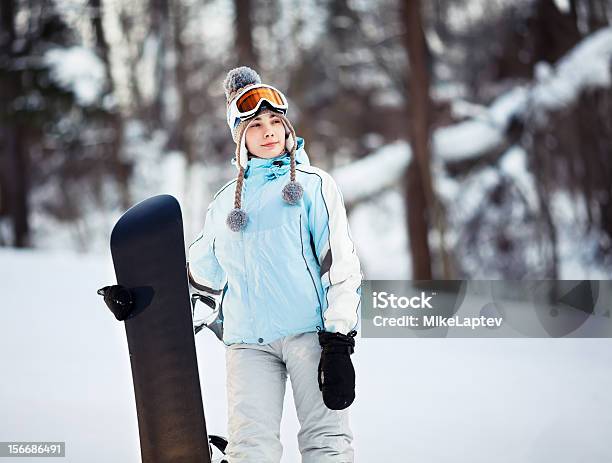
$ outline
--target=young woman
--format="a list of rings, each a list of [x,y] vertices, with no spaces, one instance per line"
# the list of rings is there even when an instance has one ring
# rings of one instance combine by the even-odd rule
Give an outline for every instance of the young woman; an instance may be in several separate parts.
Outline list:
[[[229,462],[279,462],[281,457],[280,426],[286,378],[290,376],[300,427],[298,441],[303,463],[353,462],[352,434],[349,425],[347,408],[354,399],[355,374],[350,358],[354,345],[360,300],[361,270],[351,237],[341,194],[332,177],[321,169],[311,166],[302,139],[297,137],[286,115],[288,103],[284,95],[274,87],[262,84],[256,72],[246,67],[230,70],[224,84],[227,101],[227,121],[237,146],[234,161],[239,175],[219,190],[208,208],[204,229],[189,248],[189,277],[193,287],[215,298],[220,306],[226,352],[229,443],[227,449]]]

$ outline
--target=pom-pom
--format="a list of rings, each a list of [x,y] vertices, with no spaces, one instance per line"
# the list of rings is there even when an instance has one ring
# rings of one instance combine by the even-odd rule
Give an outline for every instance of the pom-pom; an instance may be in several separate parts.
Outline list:
[[[289,204],[293,205],[297,204],[303,195],[303,187],[299,182],[295,181],[291,181],[285,185],[282,191],[282,196],[285,202],[289,203]]]
[[[257,72],[250,68],[245,66],[235,68],[229,71],[224,81],[224,86],[226,97],[229,101],[231,95],[248,85],[259,84],[261,83],[261,79]]]
[[[246,213],[242,209],[234,208],[228,215],[226,221],[227,226],[234,232],[238,232],[245,228],[248,218]]]

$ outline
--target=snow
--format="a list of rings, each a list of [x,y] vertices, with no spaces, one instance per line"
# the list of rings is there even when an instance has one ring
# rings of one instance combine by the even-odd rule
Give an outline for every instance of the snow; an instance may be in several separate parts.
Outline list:
[[[226,175],[226,165],[220,166],[196,162],[190,166],[186,162],[184,153],[177,151],[165,151],[165,145],[167,141],[167,132],[160,130],[155,131],[149,136],[141,122],[132,120],[126,125],[125,146],[125,156],[134,162],[134,168],[130,183],[130,193],[133,204],[158,194],[171,194],[178,200],[183,214],[185,239],[194,239],[203,226],[206,208],[213,195],[223,183]],[[100,246],[96,249],[105,249]],[[109,236],[110,231],[104,235]],[[230,171],[234,174],[235,170]]]
[[[193,22],[197,27],[198,32],[202,37],[202,43],[207,44],[202,50],[212,59],[221,59],[223,55],[233,43],[233,20],[234,16],[230,2],[216,0],[207,2],[201,8],[199,21]],[[201,26],[206,23],[206,27]]]
[[[144,41],[142,56],[136,64],[138,82],[138,86],[142,96],[147,102],[151,102],[157,95],[160,90],[156,85],[157,83],[155,79],[156,71],[158,65],[159,50],[161,45],[159,37],[151,34]]]
[[[423,461],[439,463],[458,461],[514,463],[518,461],[545,463],[604,462],[612,459],[608,436],[611,425],[612,389],[612,340],[603,339],[412,339],[359,339],[353,359],[357,373],[357,398],[350,411],[357,461]],[[110,256],[32,251],[0,250],[0,358],[4,373],[0,386],[0,434],[4,441],[66,440],[66,463],[130,462],[139,461],[138,430],[127,346],[123,325],[114,319],[95,292],[100,286],[114,281]],[[226,434],[224,346],[207,330],[196,337],[201,381],[209,433]],[[299,427],[289,391],[286,396],[281,435],[284,448],[283,463],[300,462],[296,436]]]
[[[79,104],[86,106],[90,105],[96,102],[103,91],[106,82],[104,65],[91,49],[80,46],[74,46],[67,48],[52,48],[45,53],[44,61],[50,68],[51,77],[61,86],[67,90],[72,91],[75,95]]]
[[[350,230],[361,264],[363,273],[366,279],[387,279],[391,280],[409,278],[411,274],[411,264],[408,252],[408,239],[405,230],[405,215],[403,198],[400,192],[395,189],[391,189],[367,201],[359,204],[353,209],[349,217]]]
[[[531,92],[530,99],[530,104],[537,108],[550,111],[564,107],[572,103],[585,88],[606,87],[611,86],[612,60],[612,28],[605,28],[587,37],[558,62],[554,70],[550,69],[546,71],[539,69],[535,75],[539,76],[539,80]],[[540,63],[540,67],[546,66]]]
[[[471,120],[436,130],[433,135],[433,139],[434,155],[443,157],[447,161],[454,161],[466,158],[472,158],[487,152],[499,144],[500,138],[500,133],[499,128],[487,122]]]
[[[539,203],[534,175],[528,170],[527,163],[527,153],[520,146],[513,146],[504,153],[500,160],[500,167],[502,172],[512,178],[514,182],[523,195],[531,210],[535,211],[539,209]]]
[[[523,113],[527,105],[528,89],[519,86],[499,97],[487,108],[459,100],[453,107],[454,115],[470,115],[470,119],[450,126],[442,127],[434,131],[432,135],[433,158],[443,162],[451,162],[474,158],[483,155],[501,144],[504,138],[504,133],[513,116]],[[397,182],[403,174],[411,159],[411,149],[409,144],[404,141],[397,141],[376,150],[364,158],[337,169],[332,174],[339,184],[347,202],[351,203],[371,196]]]
[[[449,126],[437,129],[433,134],[433,140],[434,156],[446,162],[458,161],[478,157],[490,151],[501,144],[504,138],[504,134],[513,116],[522,114],[526,107],[528,96],[528,92],[525,87],[519,86],[495,99],[489,108],[483,107],[459,100],[453,104],[453,114],[458,115],[470,115],[471,119]]]
[[[612,60],[612,28],[605,28],[587,37],[557,63],[554,67],[546,63],[538,63],[535,70],[536,80],[531,86],[518,86],[495,99],[487,109],[460,100],[453,103],[453,113],[471,116],[469,120],[436,130],[432,136],[435,156],[447,162],[478,157],[503,143],[505,131],[514,117],[521,118],[534,116],[534,122],[543,121],[546,113],[561,109],[573,103],[584,90],[591,88],[611,86]]]
[[[483,155],[501,144],[503,140],[505,131],[513,116],[525,110],[529,93],[524,87],[517,87],[497,99],[487,108],[459,100],[453,107],[454,115],[470,115],[470,119],[450,126],[442,127],[432,133],[433,161],[450,162],[473,158]],[[411,159],[411,145],[404,141],[397,141],[377,149],[367,156],[346,166],[339,168],[332,172],[332,176],[336,179],[347,203],[352,203],[372,196],[398,182],[402,176]]]
[[[557,110],[570,103],[585,89],[600,86],[611,86],[612,28],[606,28],[586,38],[554,66],[539,64],[536,81],[532,86],[517,86],[494,100],[488,108],[459,100],[452,107],[454,115],[470,117],[466,121],[438,129],[432,134],[433,153],[432,166],[434,189],[447,205],[451,226],[447,238],[451,247],[455,244],[453,239],[466,220],[486,199],[486,192],[498,182],[500,174],[509,177],[525,200],[530,210],[537,215],[539,208],[535,180],[527,167],[527,153],[519,146],[511,146],[499,159],[499,170],[488,166],[464,180],[453,179],[444,172],[444,163],[477,157],[503,144],[505,131],[513,118],[534,115],[536,124],[544,112]],[[406,233],[404,205],[398,192],[389,193],[400,181],[411,158],[410,144],[400,141],[381,147],[366,157],[332,172],[349,206],[354,206],[350,214],[351,230],[368,278],[393,278],[388,275],[408,275],[410,258]],[[609,270],[594,263],[597,259],[596,243],[602,239],[594,232],[585,233],[580,224],[584,222],[584,212],[575,198],[567,198],[560,192],[553,197],[554,219],[557,228],[561,279],[609,278]],[[535,248],[529,255],[534,259],[537,252]],[[383,211],[394,210],[395,215]]]
[[[579,279],[581,275],[589,275],[589,278],[605,280],[610,279],[610,272],[605,269],[605,262],[598,265],[591,265],[586,268],[584,262],[597,262],[601,257],[597,244],[605,239],[604,233],[596,229],[586,230],[582,227],[575,224],[586,224],[586,212],[584,203],[577,200],[567,192],[559,191],[552,195],[550,205],[551,212],[557,221],[558,242],[558,249],[560,265],[560,279]],[[607,265],[611,264],[608,259]]]
[[[357,203],[349,211],[349,221],[351,233],[363,270],[366,279],[383,279],[412,278],[411,259],[406,228],[405,207],[401,189],[392,185],[384,191]],[[466,233],[466,222],[488,201],[487,196],[492,189],[501,182],[501,177],[508,178],[520,193],[532,215],[540,214],[535,179],[527,168],[527,154],[520,146],[512,146],[500,157],[499,168],[487,167],[464,179],[451,178],[437,162],[433,164],[434,173],[433,178],[436,192],[446,206],[448,223],[445,232],[446,247],[457,253],[460,258],[465,244],[458,241],[459,236]],[[597,230],[585,231],[586,213],[584,205],[576,198],[561,191],[552,194],[550,208],[557,232],[559,260],[559,279],[610,279],[610,262],[601,262],[597,244],[606,238]],[[542,265],[537,242],[541,238],[542,230],[533,228],[533,223],[522,225],[521,229],[509,228],[507,232],[528,245],[523,254],[528,269],[535,271]],[[496,279],[501,277],[481,268],[470,268],[466,254],[464,263],[472,278]],[[479,244],[481,252],[489,251],[491,262],[498,260],[496,249],[492,248],[491,236],[483,235]],[[494,227],[503,219],[494,215],[500,213],[494,207],[482,213],[483,220],[490,213],[489,225]],[[350,190],[356,186],[348,183],[348,192],[343,191],[346,185],[339,182],[345,198],[354,199],[358,196]],[[436,230],[432,230],[429,239],[434,248],[441,238]],[[522,211],[517,203],[512,209],[512,215]],[[509,262],[500,262],[501,267]]]
[[[411,150],[409,144],[403,141],[399,141],[391,144],[386,145],[364,158],[332,171],[331,174],[342,192],[345,202],[350,204],[364,198],[372,196],[381,190],[395,184],[410,162],[411,158]]]
[[[554,2],[561,12],[566,13],[568,13],[570,9],[570,4],[569,0],[554,0]]]

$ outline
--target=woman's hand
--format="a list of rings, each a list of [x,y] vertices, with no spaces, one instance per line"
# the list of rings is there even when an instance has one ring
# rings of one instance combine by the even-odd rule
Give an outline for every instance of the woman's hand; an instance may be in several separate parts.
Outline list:
[[[350,356],[354,351],[356,331],[351,331],[346,335],[339,333],[334,333],[319,331],[318,336],[322,351],[318,369],[318,377],[319,387],[322,392],[325,405],[331,410],[341,410],[350,406],[355,399],[355,371]]]

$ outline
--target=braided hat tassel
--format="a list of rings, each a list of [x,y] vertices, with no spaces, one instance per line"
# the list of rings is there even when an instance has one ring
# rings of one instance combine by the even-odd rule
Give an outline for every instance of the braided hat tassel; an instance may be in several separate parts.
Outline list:
[[[239,172],[236,183],[234,202],[234,208],[231,210],[226,219],[226,223],[229,229],[235,232],[239,232],[245,228],[248,221],[248,217],[245,211],[241,209],[241,202],[242,186],[244,181],[245,169],[239,163],[239,144],[236,151],[236,161],[239,168]]]
[[[303,195],[303,188],[301,184],[296,181],[296,165],[295,154],[297,146],[295,130],[289,121],[283,114],[279,114],[278,116],[283,122],[289,131],[288,144],[288,148],[290,156],[290,182],[283,187],[282,194],[283,200],[289,204],[295,205],[299,202]]]

